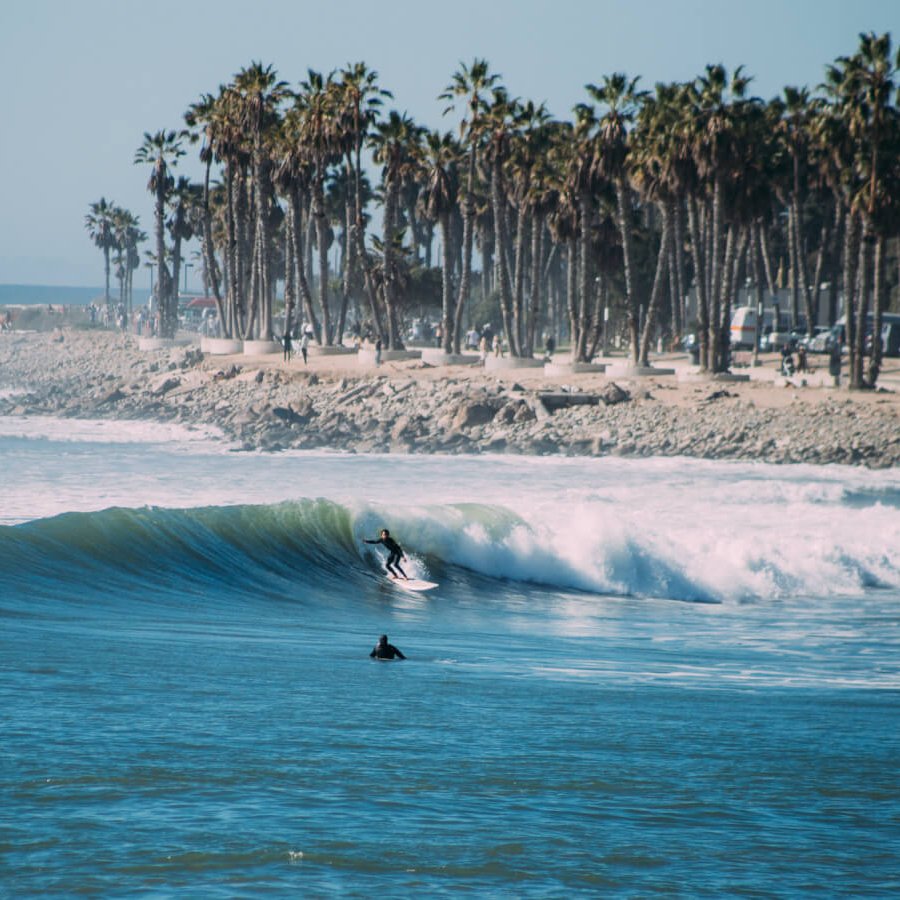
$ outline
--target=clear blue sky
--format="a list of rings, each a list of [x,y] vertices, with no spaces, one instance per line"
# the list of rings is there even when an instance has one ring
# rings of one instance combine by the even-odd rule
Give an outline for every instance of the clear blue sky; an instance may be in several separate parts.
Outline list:
[[[484,56],[515,96],[546,102],[555,117],[570,117],[572,106],[584,99],[583,86],[617,70],[641,77],[644,88],[658,81],[691,80],[708,63],[745,64],[756,94],[769,99],[787,84],[817,86],[829,61],[856,50],[858,32],[889,32],[900,41],[900,0],[460,0],[437,3],[426,0],[340,0],[334,3],[308,0],[153,0],[5,0],[0,8],[0,199],[0,283],[101,285],[102,261],[82,226],[89,204],[103,196],[139,215],[146,232],[153,228],[146,170],[131,161],[145,131],[182,127],[184,110],[204,92],[213,92],[252,60],[274,64],[281,78],[296,86],[310,68],[326,71],[363,59],[394,95],[394,105],[428,126],[449,128],[456,122],[441,117],[443,104],[435,100],[461,62]],[[181,162],[184,174],[200,176],[194,160]],[[135,283],[149,281],[145,269]]]

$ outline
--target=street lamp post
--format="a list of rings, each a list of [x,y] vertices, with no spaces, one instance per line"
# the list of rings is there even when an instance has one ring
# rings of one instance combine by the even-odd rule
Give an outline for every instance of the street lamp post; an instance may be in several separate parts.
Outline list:
[[[188,290],[188,270],[193,267],[193,264],[185,261],[184,266],[184,293],[186,294]]]

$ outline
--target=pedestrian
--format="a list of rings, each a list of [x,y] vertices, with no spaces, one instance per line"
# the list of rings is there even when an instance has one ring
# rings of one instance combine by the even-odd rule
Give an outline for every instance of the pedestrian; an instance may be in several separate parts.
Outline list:
[[[308,360],[309,338],[309,332],[304,332],[301,342],[300,347],[304,365],[307,365]]]
[[[380,336],[376,338],[375,345],[375,361],[376,367],[380,367],[381,363],[382,345],[382,341]]]
[[[831,348],[829,360],[829,372],[833,379],[833,386],[836,388],[840,386],[841,364],[842,366],[841,351],[841,344],[840,339],[835,339]]]
[[[292,338],[290,326],[288,325],[285,330],[283,337],[283,361],[290,362],[292,355]]]

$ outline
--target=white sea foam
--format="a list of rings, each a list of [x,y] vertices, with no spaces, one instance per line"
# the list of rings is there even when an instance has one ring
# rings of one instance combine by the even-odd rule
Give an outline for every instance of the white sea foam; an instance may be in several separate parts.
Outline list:
[[[432,555],[484,575],[606,594],[735,602],[755,598],[852,595],[872,586],[900,587],[900,472],[668,459],[552,459],[374,456],[303,453],[268,455],[234,453],[213,432],[135,422],[92,422],[32,418],[0,419],[0,451],[6,476],[0,523],[9,524],[71,510],[89,511],[111,506],[193,507],[276,502],[319,496],[351,507],[360,533],[373,534],[386,524],[414,556]],[[414,559],[411,570],[427,578],[427,570]]]

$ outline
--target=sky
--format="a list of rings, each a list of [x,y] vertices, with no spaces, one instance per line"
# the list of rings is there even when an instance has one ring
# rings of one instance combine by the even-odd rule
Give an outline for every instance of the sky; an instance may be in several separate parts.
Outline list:
[[[153,0],[2,0],[0,20],[0,283],[93,286],[103,282],[102,258],[83,226],[90,204],[104,197],[138,215],[145,231],[152,231],[152,202],[146,187],[149,170],[132,162],[145,133],[183,127],[183,111],[204,93],[212,93],[253,61],[274,65],[280,78],[296,87],[310,69],[326,72],[360,60],[379,73],[380,85],[393,93],[392,106],[430,128],[455,129],[458,121],[437,98],[461,63],[484,57],[513,96],[545,103],[553,116],[570,119],[572,106],[587,99],[583,87],[617,71],[641,77],[640,86],[651,89],[657,81],[691,80],[709,63],[723,63],[730,71],[741,63],[754,78],[753,93],[768,100],[789,84],[815,87],[834,58],[856,52],[859,32],[889,32],[900,41],[900,0],[459,0],[437,3],[430,0],[318,0]],[[193,148],[179,166],[179,173],[200,179],[201,170]],[[135,287],[149,286],[149,273],[144,268],[135,276]]]

